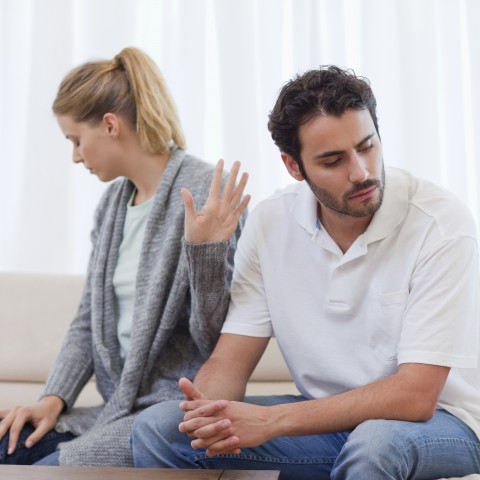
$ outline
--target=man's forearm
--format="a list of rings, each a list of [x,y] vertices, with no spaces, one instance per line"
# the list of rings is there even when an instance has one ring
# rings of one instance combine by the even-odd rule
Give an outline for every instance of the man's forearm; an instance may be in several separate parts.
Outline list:
[[[229,367],[222,362],[220,358],[211,357],[203,366],[196,375],[194,382],[195,387],[202,392],[206,399],[221,399],[242,401],[245,395],[246,384],[247,380],[235,375]]]
[[[394,375],[365,386],[331,397],[299,403],[278,405],[269,407],[268,422],[269,437],[319,434],[351,430],[368,419],[392,419],[408,421],[426,421],[433,415],[438,398],[448,374],[449,368],[429,365],[414,365],[409,371],[408,367]]]
[[[194,385],[206,399],[244,400],[247,381],[261,357],[269,341],[269,337],[253,337],[222,333],[213,353],[197,374],[194,381]]]

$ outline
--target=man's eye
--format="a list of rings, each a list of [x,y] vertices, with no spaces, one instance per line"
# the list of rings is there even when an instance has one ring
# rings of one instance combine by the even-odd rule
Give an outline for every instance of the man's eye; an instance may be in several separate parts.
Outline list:
[[[336,158],[338,159],[328,162],[327,162],[323,164],[327,167],[334,167],[340,164],[341,160],[341,158]]]
[[[364,146],[359,149],[359,152],[367,152],[371,150],[374,146],[374,145],[375,144],[371,143]]]

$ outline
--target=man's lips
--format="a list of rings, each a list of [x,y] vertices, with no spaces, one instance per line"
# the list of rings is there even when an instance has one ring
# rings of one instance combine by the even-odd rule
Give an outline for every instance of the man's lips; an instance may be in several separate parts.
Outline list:
[[[373,187],[368,188],[354,194],[355,195],[349,196],[350,200],[362,201],[369,198],[374,195],[375,191],[377,190],[377,186],[373,186]]]

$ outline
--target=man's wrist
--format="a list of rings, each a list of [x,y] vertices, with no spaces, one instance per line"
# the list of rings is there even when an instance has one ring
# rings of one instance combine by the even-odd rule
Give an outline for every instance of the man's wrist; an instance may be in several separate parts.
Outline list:
[[[268,410],[267,430],[266,431],[270,438],[274,438],[286,436],[291,436],[296,434],[295,432],[298,426],[295,423],[295,417],[293,409],[297,404],[281,404],[268,407],[264,407]]]

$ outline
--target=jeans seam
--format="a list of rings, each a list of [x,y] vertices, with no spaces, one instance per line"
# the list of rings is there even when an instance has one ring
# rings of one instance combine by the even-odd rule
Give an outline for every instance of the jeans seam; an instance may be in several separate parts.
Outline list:
[[[441,437],[437,438],[430,438],[426,440],[419,442],[412,442],[413,444],[418,443],[418,445],[428,445],[440,443],[446,443],[455,444],[474,447],[476,449],[480,449],[480,444],[477,442],[464,439],[460,438],[448,437]]]
[[[224,454],[215,456],[215,458],[238,460],[246,460],[269,463],[306,465],[311,464],[332,464],[336,461],[336,457],[324,457],[320,458],[304,457],[298,457],[294,458],[288,457],[262,456],[251,454]],[[211,458],[204,454],[198,454],[190,456],[190,461],[196,462]]]
[[[480,453],[480,444],[477,442],[461,438],[449,437],[439,437],[437,438],[430,438],[417,441],[413,440],[413,439],[408,442],[410,452],[405,452],[405,446],[403,448],[407,457],[411,455],[412,449],[421,448],[426,446],[437,445],[457,445],[470,448],[474,450],[478,456]],[[424,471],[425,465],[418,463],[414,464],[414,468],[417,472]]]

